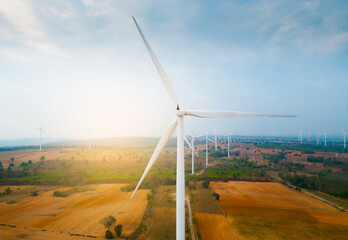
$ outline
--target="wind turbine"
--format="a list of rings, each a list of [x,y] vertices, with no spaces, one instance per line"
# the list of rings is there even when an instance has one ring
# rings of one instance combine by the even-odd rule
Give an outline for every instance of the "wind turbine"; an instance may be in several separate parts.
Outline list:
[[[230,141],[232,146],[232,140],[231,142],[230,137],[231,133],[227,135],[228,141],[227,139],[228,143],[228,159],[230,156]]]
[[[325,139],[325,146],[327,146],[327,141],[326,143],[327,136],[327,132],[323,131],[323,132]]]
[[[302,143],[302,139],[303,131],[302,129],[298,132],[298,136],[300,143]]]
[[[319,143],[319,137],[320,133],[318,132],[316,132],[317,140],[317,146]]]
[[[215,130],[214,142],[215,140],[215,152],[217,149],[217,135]]]
[[[185,177],[184,154],[184,116],[191,116],[201,118],[229,118],[252,117],[294,117],[296,116],[284,115],[277,115],[267,114],[251,113],[231,111],[207,110],[184,110],[180,108],[179,102],[173,87],[162,66],[155,55],[134,17],[132,17],[135,24],[143,40],[155,66],[174,104],[175,110],[175,118],[169,125],[163,134],[157,145],[141,178],[132,195],[132,198],[153,165],[162,150],[175,130],[177,128],[177,159],[176,182],[176,240],[185,240]]]
[[[195,151],[195,147],[194,142],[195,144],[195,138],[198,138],[202,136],[203,135],[199,135],[195,136],[190,133],[191,137],[191,147],[190,145],[192,152],[192,176],[194,173],[194,156],[196,152],[197,156],[199,156],[199,154]]]
[[[208,166],[208,134],[206,129],[206,166]]]
[[[42,151],[42,134],[43,132],[46,136],[47,137],[48,137],[46,133],[42,127],[41,128],[33,129],[34,130],[39,130],[40,132],[40,142],[39,147],[40,145],[40,151]]]
[[[347,132],[346,132],[342,129],[344,140],[344,148],[346,148],[346,136]]]
[[[210,139],[209,140],[208,134],[206,129],[206,166],[208,166],[208,151],[209,153],[208,145],[208,141],[211,141],[212,143],[216,143],[216,142]],[[215,149],[216,151],[216,148]]]

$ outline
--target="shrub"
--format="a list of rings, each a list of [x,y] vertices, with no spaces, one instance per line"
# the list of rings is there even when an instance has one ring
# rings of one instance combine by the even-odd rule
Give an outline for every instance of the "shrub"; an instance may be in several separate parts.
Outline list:
[[[109,231],[110,229],[110,227],[116,223],[116,219],[112,216],[108,216],[110,217],[106,217],[100,220],[100,223],[104,225],[106,229],[107,228]]]
[[[33,196],[38,196],[38,191],[36,190],[32,190],[34,191],[31,191],[30,195]]]
[[[111,231],[110,230],[106,230],[105,234],[105,238],[108,239],[114,239],[114,237]]]
[[[134,190],[136,186],[136,184],[129,184],[121,187],[121,191],[125,192],[129,192]]]
[[[118,237],[120,237],[122,233],[122,226],[123,225],[119,224],[114,228],[114,230]]]
[[[53,196],[58,197],[67,197],[68,195],[68,193],[63,191],[54,191]]]
[[[213,195],[215,198],[215,199],[219,201],[220,197],[220,195],[219,194],[214,192]]]
[[[205,188],[209,188],[210,182],[209,180],[205,180],[202,184],[202,187]]]
[[[6,188],[4,192],[6,194],[10,194],[12,192],[10,188]]]

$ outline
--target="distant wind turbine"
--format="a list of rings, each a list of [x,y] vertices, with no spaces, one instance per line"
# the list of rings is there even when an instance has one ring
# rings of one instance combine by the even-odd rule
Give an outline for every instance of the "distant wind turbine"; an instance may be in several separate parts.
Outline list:
[[[199,135],[195,136],[191,134],[193,133],[190,133],[191,137],[191,147],[192,157],[191,161],[192,159],[192,176],[194,173],[194,161],[195,153],[198,157],[200,155],[196,152],[195,147],[195,138],[198,138],[202,136],[203,135]]]
[[[325,139],[325,146],[327,146],[327,140],[326,142],[327,136],[327,132],[323,131],[323,132]]]
[[[217,149],[217,134],[215,130],[215,137],[214,135],[215,145],[215,152]]]
[[[346,136],[347,132],[346,132],[342,129],[344,140],[344,148],[346,148]]]
[[[40,132],[40,141],[39,145],[40,147],[40,151],[42,151],[42,134],[43,132],[46,136],[47,137],[48,137],[46,133],[42,127],[41,128],[33,129],[34,130],[39,130]]]
[[[316,132],[317,142],[317,146],[319,143],[319,137],[320,133],[318,132]]]
[[[230,138],[231,133],[227,135],[228,147],[228,159],[230,156],[230,141],[232,146],[232,142]]]
[[[177,159],[176,182],[176,240],[185,240],[185,176],[184,153],[184,116],[191,116],[201,118],[229,118],[252,117],[294,117],[296,116],[252,113],[230,111],[208,110],[184,110],[180,108],[178,99],[176,95],[173,87],[163,68],[152,50],[134,17],[133,18],[134,22],[143,40],[155,66],[174,104],[176,117],[174,119],[167,128],[159,141],[147,166],[132,195],[133,197],[140,185],[151,168],[162,150],[175,130],[177,128]]]
[[[213,142],[211,143],[216,143],[216,142],[210,139],[209,140],[208,134],[206,129],[206,166],[208,166],[208,155],[209,151],[208,146],[209,145],[208,142],[209,141]],[[215,149],[216,151],[216,148]]]
[[[302,128],[298,133],[300,143],[302,143],[302,138],[303,132]]]

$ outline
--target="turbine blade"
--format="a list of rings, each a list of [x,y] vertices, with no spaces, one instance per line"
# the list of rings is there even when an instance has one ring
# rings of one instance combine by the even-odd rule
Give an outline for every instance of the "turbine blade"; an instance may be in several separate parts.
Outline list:
[[[147,41],[143,33],[134,17],[132,17],[135,24],[144,42],[149,53],[158,72],[170,96],[172,100],[176,107],[180,104],[179,103],[176,94],[172,85],[165,71],[160,63],[157,58],[155,54]]]
[[[211,110],[187,110],[185,113],[186,116],[191,116],[203,118],[236,118],[255,117],[297,117],[294,115],[282,115],[272,114],[252,113],[245,112],[231,111]]]
[[[194,136],[192,137],[199,138],[204,136],[205,138],[205,134],[201,135]]]
[[[162,150],[165,146],[176,128],[178,123],[178,119],[176,117],[169,125],[162,136],[157,145],[151,157],[149,162],[144,171],[142,176],[137,185],[131,197],[132,198],[144,179],[147,174],[155,162]]]
[[[227,139],[229,140],[231,144],[233,144],[231,138]]]
[[[192,146],[186,137],[185,135],[184,138],[185,142],[189,145],[189,149],[193,148],[192,147]]]
[[[48,136],[44,130],[43,128],[42,131],[46,136],[48,139]]]

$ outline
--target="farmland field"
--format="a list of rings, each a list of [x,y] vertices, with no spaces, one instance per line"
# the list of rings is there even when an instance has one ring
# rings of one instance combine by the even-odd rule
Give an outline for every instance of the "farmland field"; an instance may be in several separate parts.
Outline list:
[[[220,194],[220,202],[226,214],[227,221],[232,229],[237,232],[237,239],[348,239],[348,214],[344,212],[339,211],[333,207],[316,199],[312,198],[278,183],[250,182],[230,182],[226,183],[220,182],[211,182],[211,186],[214,191]]]
[[[72,187],[58,188],[49,190],[45,190],[46,187],[34,187],[39,191],[39,196],[22,196],[21,191],[25,192],[33,186],[9,186],[11,188],[16,190],[11,194],[12,204],[0,201],[0,223],[2,224],[0,232],[0,239],[15,239],[18,234],[25,236],[30,239],[48,239],[52,238],[61,239],[65,239],[72,234],[90,235],[100,237],[104,236],[105,230],[104,226],[99,223],[99,220],[110,215],[114,216],[119,224],[123,224],[123,236],[128,236],[134,231],[141,220],[147,206],[146,196],[149,190],[139,190],[132,200],[130,200],[131,193],[126,193],[119,190],[124,184],[100,184],[73,188],[74,192],[66,197],[57,197],[53,196],[54,190],[66,191],[70,191]],[[14,232],[14,228],[7,225],[16,226]],[[51,235],[56,233],[56,237]]]
[[[130,201],[130,196],[151,156],[152,148],[114,148],[105,146],[98,148],[46,148],[41,152],[34,149],[10,150],[0,151],[0,239],[79,239],[83,235],[104,238],[105,228],[98,222],[101,218],[111,215],[123,226],[122,237],[130,239],[175,239],[175,169],[176,165],[175,148],[166,147],[144,181],[134,199]],[[227,144],[219,142],[217,151],[211,143],[209,154],[209,167],[205,167],[205,145],[196,145],[200,156],[195,158],[195,175],[191,175],[191,152],[185,154],[186,192],[190,200],[193,213],[193,222],[196,239],[345,239],[348,234],[347,213],[341,212],[323,202],[271,181],[280,179],[317,194],[344,207],[348,204],[346,187],[347,179],[347,160],[343,153],[325,152],[318,153],[257,147],[250,143],[234,143],[230,149],[230,158],[227,158]],[[69,193],[67,197],[54,197],[53,192],[57,190]],[[38,191],[38,196],[30,196],[34,191]],[[186,237],[190,238],[190,232],[186,231]]]

